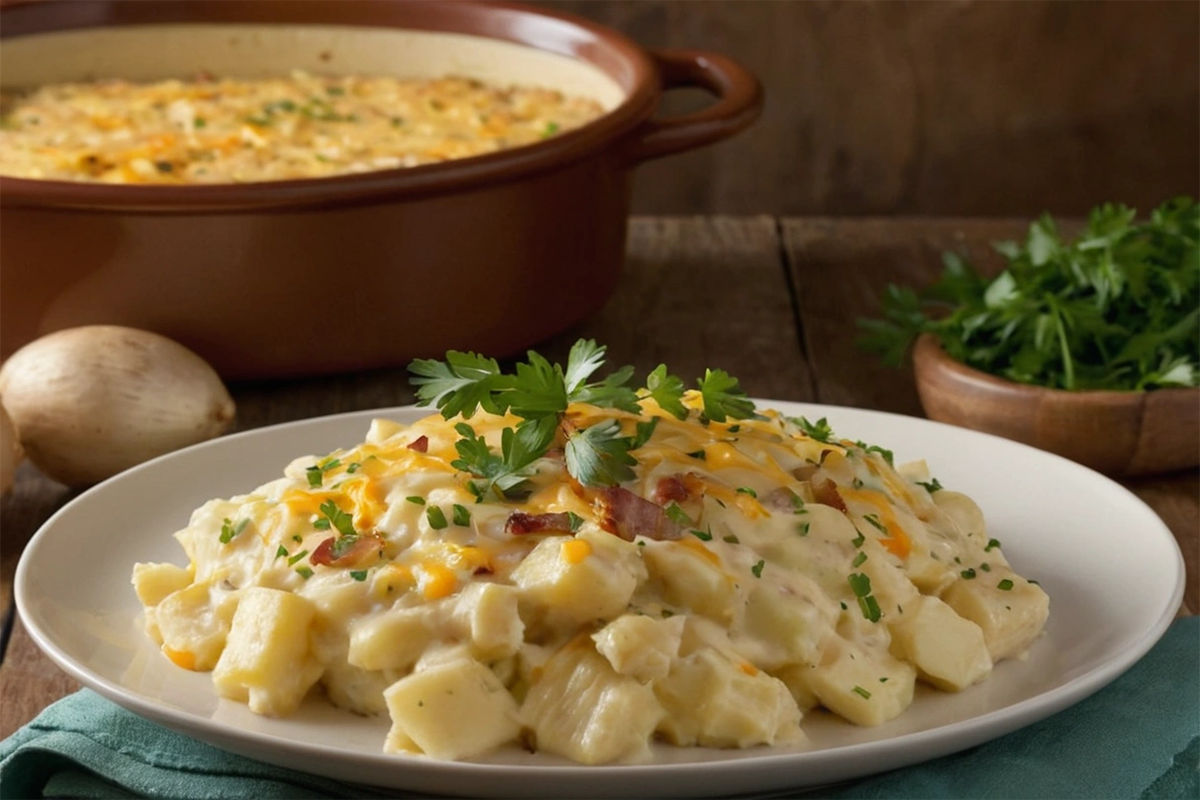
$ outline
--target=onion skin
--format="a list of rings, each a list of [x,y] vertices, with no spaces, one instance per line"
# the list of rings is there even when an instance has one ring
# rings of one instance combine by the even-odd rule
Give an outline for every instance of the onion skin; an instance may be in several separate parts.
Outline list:
[[[94,484],[145,460],[222,434],[234,423],[235,405],[214,369],[192,351],[158,334],[116,326],[88,326],[58,331],[28,344],[12,355],[0,370],[0,393],[30,460],[46,475],[71,487]]]

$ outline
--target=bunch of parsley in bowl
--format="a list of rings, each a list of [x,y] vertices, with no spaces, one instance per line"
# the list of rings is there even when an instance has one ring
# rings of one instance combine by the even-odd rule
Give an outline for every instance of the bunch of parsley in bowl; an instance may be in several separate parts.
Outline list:
[[[1059,453],[1108,473],[1135,474],[1194,466],[1200,461],[1200,364],[1200,207],[1191,198],[1177,198],[1163,204],[1141,223],[1127,206],[1104,205],[1093,210],[1079,236],[1067,240],[1048,214],[1031,224],[1026,242],[996,244],[1008,267],[989,281],[955,253],[945,253],[942,279],[922,290],[889,286],[883,299],[884,318],[858,321],[865,332],[859,343],[897,366],[914,343],[913,357],[921,403],[931,418],[999,434]]]

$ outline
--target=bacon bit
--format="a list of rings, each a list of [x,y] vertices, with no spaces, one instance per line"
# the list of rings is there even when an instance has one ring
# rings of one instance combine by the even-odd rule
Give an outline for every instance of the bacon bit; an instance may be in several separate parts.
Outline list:
[[[798,467],[791,471],[793,475],[797,480],[804,482],[811,481],[813,477],[818,469],[818,466],[807,464]]]
[[[631,541],[640,536],[660,541],[680,539],[682,535],[681,529],[667,517],[662,507],[621,487],[611,487],[603,490],[597,495],[596,504],[599,518],[603,529],[627,541]]]
[[[519,535],[537,533],[548,533],[566,535],[571,533],[570,519],[568,513],[556,513],[530,514],[518,511],[511,514],[505,524],[505,533]]]
[[[833,507],[842,512],[847,513],[848,509],[837,488],[833,481],[826,479],[813,486],[815,502]]]
[[[662,506],[666,506],[671,502],[682,503],[694,498],[702,497],[705,493],[707,487],[704,481],[692,471],[685,474],[668,476],[659,480],[651,496],[651,500]]]
[[[427,435],[422,435],[409,444],[407,448],[420,453],[427,453],[429,441]]]
[[[315,565],[322,565],[334,567],[356,567],[371,559],[381,557],[384,545],[383,539],[376,532],[359,536],[350,544],[342,549],[341,553],[335,557],[334,550],[337,541],[348,537],[330,537],[320,543],[310,557],[310,562]]]

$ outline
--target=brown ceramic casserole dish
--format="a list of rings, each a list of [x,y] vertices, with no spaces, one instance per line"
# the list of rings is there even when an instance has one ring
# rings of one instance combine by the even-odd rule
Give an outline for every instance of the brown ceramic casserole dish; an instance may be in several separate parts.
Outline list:
[[[548,86],[598,99],[607,112],[591,123],[534,145],[445,163],[327,178],[209,186],[129,186],[0,178],[0,346],[5,356],[41,333],[83,324],[121,324],[158,331],[198,351],[229,378],[299,375],[395,364],[454,348],[509,354],[563,329],[599,309],[614,287],[621,267],[633,169],[639,162],[726,138],[754,121],[762,95],[755,78],[727,57],[695,51],[648,52],[614,31],[570,16],[512,5],[412,0],[240,0],[146,0],[142,2],[48,0],[6,5],[0,12],[0,72],[7,87],[102,77],[148,80],[208,73],[251,77],[281,74],[298,67],[315,73],[432,76],[451,73],[509,83]],[[664,88],[704,87],[718,99],[703,112],[671,119],[651,119]]]

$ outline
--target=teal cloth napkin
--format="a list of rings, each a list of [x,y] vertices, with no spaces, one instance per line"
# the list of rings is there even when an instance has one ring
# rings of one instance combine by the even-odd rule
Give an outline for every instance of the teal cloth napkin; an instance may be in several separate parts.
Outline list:
[[[815,792],[781,792],[759,797],[826,798],[833,800],[869,800],[877,798],[1164,798],[1200,798],[1200,617],[1176,620],[1163,639],[1141,662],[1096,695],[1046,720],[983,745],[933,761]],[[0,744],[0,798],[251,798],[269,800],[276,798],[379,797],[375,791],[269,765],[225,752],[143,720],[85,689],[51,706],[27,726]]]

